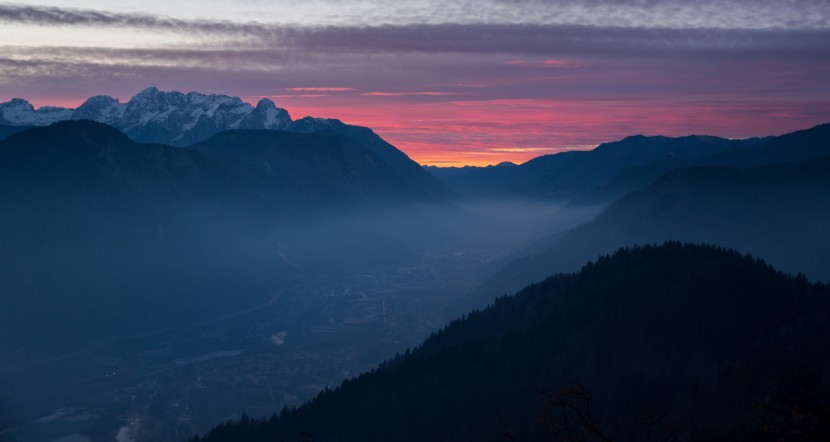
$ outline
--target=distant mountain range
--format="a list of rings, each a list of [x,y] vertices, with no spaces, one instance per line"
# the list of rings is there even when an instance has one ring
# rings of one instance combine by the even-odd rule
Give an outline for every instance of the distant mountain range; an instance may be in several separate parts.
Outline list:
[[[108,124],[119,129],[136,142],[145,143],[162,143],[177,146],[184,146],[207,138],[216,133],[230,129],[288,129],[293,122],[287,111],[279,108],[269,99],[262,99],[255,107],[236,97],[214,94],[163,92],[154,87],[150,87],[140,92],[124,103],[110,96],[102,95],[90,97],[76,109],[46,106],[36,110],[30,103],[19,97],[5,103],[0,103],[0,124],[22,126],[43,126],[60,121],[86,119]]]
[[[565,201],[603,184],[630,168],[644,166],[656,161],[665,162],[670,159],[678,166],[724,151],[751,149],[764,143],[765,139],[733,140],[716,137],[695,135],[677,138],[659,136],[649,137],[638,135],[614,142],[602,144],[592,150],[582,151],[571,151],[537,157],[516,167],[454,168],[428,168],[434,175],[448,184],[461,195],[477,199],[502,198],[548,199]]]
[[[830,391],[827,377],[830,327],[830,290],[781,273],[747,256],[713,247],[668,243],[658,247],[634,247],[591,262],[575,274],[560,275],[529,286],[482,311],[474,311],[431,336],[421,346],[331,390],[322,391],[313,401],[265,420],[242,419],[219,426],[193,442],[319,440],[323,441],[598,440],[640,441],[821,440],[828,436],[830,409],[824,400]]]
[[[28,101],[18,98],[0,104],[0,139],[27,128],[47,125],[61,121],[86,119],[106,124],[120,130],[136,143],[158,143],[181,147],[203,141],[225,130],[278,130],[301,133],[334,132],[352,138],[376,154],[413,186],[426,190],[434,197],[448,197],[451,193],[444,184],[434,179],[409,157],[367,128],[345,124],[338,120],[307,117],[294,121],[285,109],[277,108],[271,99],[263,98],[255,107],[236,97],[214,94],[166,92],[150,86],[123,104],[113,97],[102,95],[91,97],[76,109],[45,106],[36,110]]]
[[[762,262],[717,247],[684,245],[679,242],[717,244],[761,257],[782,271],[830,281],[830,124],[776,137],[740,140],[695,135],[681,138],[633,136],[586,151],[543,156],[520,165],[509,163],[483,168],[423,168],[371,130],[330,119],[293,119],[267,98],[252,106],[235,97],[161,91],[149,87],[125,103],[106,96],[92,97],[77,109],[35,108],[21,98],[0,104],[0,355],[21,360],[208,319],[270,303],[275,289],[327,274],[358,274],[385,266],[399,266],[402,276],[415,261],[437,272],[475,273],[459,265],[466,250],[477,253],[471,265],[492,271],[488,280],[454,307],[468,314],[411,351],[297,409],[261,422],[247,418],[216,428],[205,440],[454,440],[542,440],[567,427],[572,439],[641,440],[645,430],[666,440],[760,439],[767,437],[750,408],[770,404],[777,431],[808,431],[790,425],[803,392],[827,393],[829,309],[827,287],[779,273]],[[581,226],[543,238],[521,250],[534,251],[503,265],[496,259],[521,244],[478,247],[490,237],[511,239],[508,231],[546,223],[551,200],[565,205],[560,214],[600,214]],[[482,212],[460,210],[456,203],[484,200]],[[590,395],[597,420],[579,417]],[[511,219],[516,207],[529,207],[523,224]]]
[[[830,155],[814,160],[744,169],[715,166],[705,166],[683,169],[668,173],[643,190],[629,194],[613,203],[595,219],[553,239],[553,244],[541,253],[516,259],[497,272],[476,291],[475,302],[465,305],[462,310],[486,304],[499,295],[511,292],[554,273],[572,271],[592,256],[611,252],[619,247],[637,244],[652,244],[670,240],[723,245],[761,256],[777,267],[792,273],[801,273],[818,280],[830,280],[830,237],[825,233],[830,221]]]

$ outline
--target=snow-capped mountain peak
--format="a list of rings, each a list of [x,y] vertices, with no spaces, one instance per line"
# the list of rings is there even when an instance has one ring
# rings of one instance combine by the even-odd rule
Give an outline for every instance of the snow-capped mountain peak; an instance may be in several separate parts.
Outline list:
[[[50,106],[45,106],[35,110],[34,106],[26,100],[21,98],[14,98],[8,102],[0,103],[0,124],[23,126],[33,125],[31,126],[47,125],[59,121],[69,119],[73,109],[68,109]]]
[[[127,104],[120,103],[118,99],[104,95],[98,95],[89,98],[72,113],[71,119],[88,119],[114,125],[122,118]]]
[[[0,124],[15,125],[47,125],[58,121],[72,119],[88,119],[112,125],[122,131],[135,141],[163,143],[182,146],[203,140],[219,132],[230,129],[288,129],[293,121],[287,111],[276,106],[270,99],[264,98],[255,107],[237,97],[218,94],[206,94],[195,92],[162,91],[153,85],[141,91],[124,103],[110,96],[100,95],[91,97],[76,109],[45,107],[36,110],[28,101],[18,98],[0,104]]]
[[[291,125],[292,120],[288,112],[284,109],[278,108],[271,99],[263,98],[258,102],[256,107],[239,123],[238,128],[243,129],[278,129],[285,130]]]

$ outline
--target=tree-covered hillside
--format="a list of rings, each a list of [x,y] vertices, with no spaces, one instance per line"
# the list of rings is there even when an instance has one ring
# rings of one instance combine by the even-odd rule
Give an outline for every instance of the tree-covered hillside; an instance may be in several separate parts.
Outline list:
[[[573,274],[556,275],[451,323],[414,350],[332,390],[325,390],[312,402],[264,420],[244,418],[218,427],[197,441],[262,441],[511,440],[774,440],[796,435],[809,439],[827,435],[830,339],[830,289],[777,271],[758,259],[710,246],[667,243],[661,246],[635,247],[604,256]]]

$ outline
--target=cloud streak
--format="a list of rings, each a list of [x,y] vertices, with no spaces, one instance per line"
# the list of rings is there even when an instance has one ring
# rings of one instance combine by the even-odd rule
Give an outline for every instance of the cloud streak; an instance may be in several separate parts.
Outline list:
[[[289,88],[283,88],[283,90],[291,91],[306,92],[343,92],[354,91],[354,88],[344,87],[291,87]]]
[[[343,26],[461,23],[572,24],[594,26],[689,28],[733,28],[762,29],[827,28],[830,5],[826,1],[804,0],[789,0],[785,2],[774,0],[607,0],[458,0],[451,2],[436,0],[401,1],[381,0],[343,2],[338,0],[306,0],[302,2],[230,2],[223,7],[221,2],[205,2],[198,11],[193,11],[192,5],[180,0],[170,0],[161,6],[166,13],[222,17],[229,21],[241,22],[250,16],[267,17],[296,25]],[[20,20],[57,24],[86,24],[158,26],[160,20],[139,14],[116,14],[96,11],[24,5],[8,5],[2,9]],[[112,7],[130,10],[144,10],[147,6],[136,0],[123,0]],[[124,20],[129,15],[133,20]]]
[[[692,57],[773,55],[780,56],[830,56],[830,28],[750,29],[672,28],[519,23],[415,24],[368,26],[302,26],[230,21],[186,20],[148,14],[118,13],[90,10],[18,5],[0,5],[0,22],[43,26],[128,27],[174,33],[196,33],[216,38],[210,43],[229,49],[276,49],[328,53],[385,51],[393,53],[424,52],[527,54],[531,55],[574,54],[591,56],[644,57]]]
[[[334,117],[371,127],[420,161],[448,163],[522,161],[541,153],[589,146],[635,133],[681,135],[699,131],[731,137],[780,133],[830,120],[830,44],[830,1],[721,0],[557,0],[362,1],[312,0],[287,4],[276,2],[233,2],[221,20],[183,18],[191,6],[176,0],[167,0],[171,6],[159,14],[0,4],[0,40],[14,43],[0,46],[0,102],[19,95],[39,105],[77,105],[89,95],[108,94],[124,99],[147,86],[254,97],[271,97],[296,116]],[[124,0],[113,7],[141,10],[137,0]],[[206,2],[200,16],[208,18],[219,2]],[[249,17],[276,17],[281,23],[251,22]],[[42,41],[29,42],[13,34],[19,29]],[[118,45],[104,37],[118,34]]]
[[[425,91],[417,91],[413,92],[367,92],[359,94],[364,96],[381,97],[393,97],[416,96],[429,96],[438,97],[449,96],[464,95],[460,92],[447,92]]]

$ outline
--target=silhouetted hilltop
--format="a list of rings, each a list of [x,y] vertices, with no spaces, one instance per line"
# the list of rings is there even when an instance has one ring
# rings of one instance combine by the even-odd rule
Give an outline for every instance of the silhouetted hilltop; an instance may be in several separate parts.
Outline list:
[[[1,168],[0,181],[11,193],[11,197],[33,204],[45,202],[31,193],[42,192],[40,196],[54,200],[61,196],[69,198],[69,193],[90,203],[98,204],[97,198],[107,196],[122,202],[138,198],[167,198],[171,199],[216,197],[220,193],[228,193],[240,189],[230,177],[231,172],[220,163],[195,151],[155,144],[138,145],[119,131],[107,125],[86,120],[58,122],[50,126],[26,130],[15,134],[0,143]],[[73,201],[65,200],[59,202],[69,204]]]
[[[830,289],[779,273],[763,262],[722,248],[669,243],[662,245],[624,249],[584,266],[578,273],[554,276],[501,299],[483,311],[475,311],[431,336],[420,347],[338,387],[321,393],[312,402],[262,421],[248,418],[218,426],[199,441],[314,441],[433,440],[554,440],[572,438],[619,440],[774,440],[772,432],[800,434],[808,440],[827,436],[827,403],[830,342]],[[787,408],[805,402],[814,408]]]
[[[648,137],[640,135],[628,137],[619,141],[601,144],[591,151],[572,151],[538,157],[516,167],[426,168],[432,173],[462,195],[476,199],[508,198],[570,200],[572,206],[593,205],[604,205],[630,192],[641,189],[663,174],[680,168],[707,165],[714,166],[747,167],[798,162],[830,155],[830,123],[775,137],[732,140],[718,137],[693,135],[675,138],[659,136]]]
[[[658,136],[650,137],[638,135],[614,142],[603,144],[590,151],[573,151],[541,156],[514,167],[499,167],[452,169],[430,168],[434,175],[445,181],[460,194],[474,198],[537,198],[567,200],[606,182],[628,168],[644,166],[654,161],[661,161],[666,157],[675,157],[682,161],[690,161],[732,148],[744,149],[754,145],[752,140],[732,140],[708,136],[691,136],[676,138]]]
[[[76,109],[52,107],[47,106],[36,109],[26,100],[19,98],[0,104],[0,141],[19,127],[43,126],[61,121],[86,119],[110,125],[125,133],[132,140],[139,143],[160,143],[176,146],[186,146],[203,141],[219,133],[230,130],[277,130],[301,133],[332,132],[349,137],[376,154],[391,168],[412,186],[428,194],[430,198],[452,199],[454,195],[443,183],[435,179],[404,153],[387,142],[368,128],[345,124],[339,120],[308,117],[293,121],[286,109],[278,108],[272,100],[263,97],[255,107],[237,97],[218,94],[205,94],[197,92],[162,91],[155,87],[148,87],[123,103],[113,97],[101,95],[91,97]]]
[[[444,183],[436,179],[403,152],[384,140],[369,128],[346,124],[336,119],[323,119],[307,117],[296,121],[290,127],[291,131],[303,133],[324,132],[331,132],[348,137],[363,145],[367,149],[380,156],[386,163],[403,177],[410,185],[418,188],[435,198],[451,200],[457,197]]]
[[[291,200],[293,204],[311,206],[323,204],[360,204],[384,202],[389,203],[412,202],[429,202],[435,200],[431,189],[419,188],[395,170],[378,154],[351,138],[334,132],[295,133],[271,130],[235,130],[220,133],[189,148],[211,156],[221,158],[232,163],[249,167],[259,176],[260,184],[269,190],[272,198]]]
[[[496,296],[514,291],[530,282],[539,280],[552,272],[573,271],[583,262],[598,254],[609,253],[619,247],[637,244],[660,243],[669,240],[711,243],[763,256],[776,267],[792,273],[802,272],[815,279],[830,280],[830,238],[826,233],[826,226],[830,224],[830,156],[804,162],[745,169],[712,166],[681,169],[664,175],[644,190],[632,193],[614,202],[594,220],[569,232],[543,253],[514,260],[477,290],[477,305],[487,303]]]
[[[705,159],[700,163],[710,165],[723,165],[741,167],[749,167],[763,165],[798,162],[830,155],[830,122],[803,130],[794,132],[771,138],[756,149],[748,151],[737,149],[733,149],[722,152]]]

